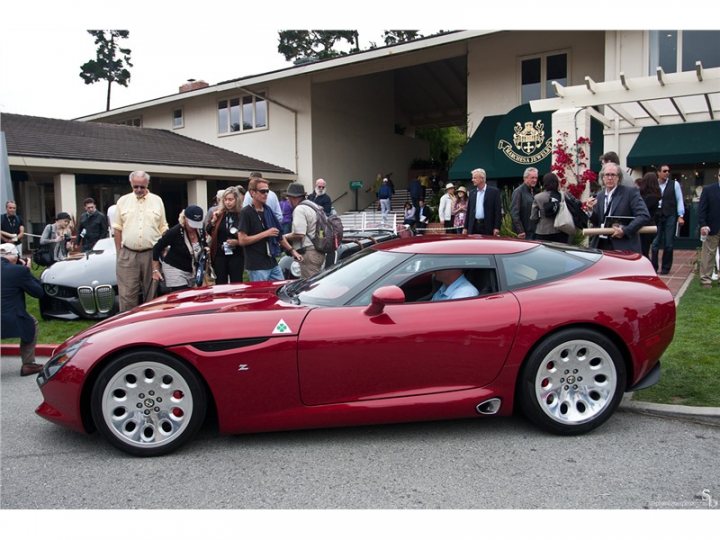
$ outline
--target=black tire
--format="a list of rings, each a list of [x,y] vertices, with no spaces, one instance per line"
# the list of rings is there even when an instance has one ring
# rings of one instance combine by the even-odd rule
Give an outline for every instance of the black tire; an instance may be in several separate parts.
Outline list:
[[[175,358],[161,351],[135,351],[116,358],[104,367],[93,387],[91,397],[91,413],[97,429],[111,444],[130,454],[143,457],[157,456],[170,453],[193,438],[204,421],[207,407],[205,389],[192,370]]]
[[[533,423],[550,432],[562,435],[576,435],[589,432],[604,423],[613,413],[621,401],[626,385],[626,369],[620,352],[612,341],[598,332],[590,329],[566,329],[544,339],[529,357],[522,369],[518,389],[518,400],[522,411]]]

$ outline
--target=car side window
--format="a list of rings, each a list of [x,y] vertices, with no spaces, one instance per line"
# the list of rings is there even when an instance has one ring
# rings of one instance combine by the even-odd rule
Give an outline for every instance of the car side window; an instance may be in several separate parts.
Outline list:
[[[584,252],[575,253],[570,249],[558,249],[544,245],[539,245],[534,248],[520,253],[500,256],[499,263],[502,275],[508,288],[516,288],[536,283],[560,278],[588,267],[598,258],[594,253]]]
[[[397,285],[403,290],[407,303],[431,301],[432,296],[441,284],[433,278],[435,271],[443,269],[456,268],[462,269],[465,276],[478,290],[481,295],[497,292],[498,288],[498,281],[493,257],[489,256],[461,255],[415,255],[366,289],[350,301],[348,305],[359,306],[368,305],[375,290],[381,287],[391,285]]]

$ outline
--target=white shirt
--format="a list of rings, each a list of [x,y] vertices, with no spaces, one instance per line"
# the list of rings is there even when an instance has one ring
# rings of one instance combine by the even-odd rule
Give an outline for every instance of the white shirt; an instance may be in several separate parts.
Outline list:
[[[478,190],[476,199],[475,220],[484,220],[484,200],[485,188],[481,189],[483,190]]]

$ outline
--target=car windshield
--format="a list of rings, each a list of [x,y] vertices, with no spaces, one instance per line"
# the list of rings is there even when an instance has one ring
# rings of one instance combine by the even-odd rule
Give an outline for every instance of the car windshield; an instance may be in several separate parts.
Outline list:
[[[278,292],[281,297],[286,296],[296,303],[323,306],[339,306],[344,304],[369,285],[412,256],[412,254],[407,254],[365,249],[335,265],[314,277],[306,280],[299,280],[282,287]]]

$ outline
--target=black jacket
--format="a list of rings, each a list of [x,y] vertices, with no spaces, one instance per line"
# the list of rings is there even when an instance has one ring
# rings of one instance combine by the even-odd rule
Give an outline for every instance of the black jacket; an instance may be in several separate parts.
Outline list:
[[[185,239],[185,231],[181,224],[178,223],[166,231],[158,241],[153,248],[153,261],[158,261],[161,259],[167,264],[186,272],[193,272],[193,257],[188,249]],[[205,235],[203,229],[198,229],[201,246],[206,246]],[[169,250],[165,256],[162,256],[164,249],[169,246]]]
[[[502,217],[500,190],[492,186],[486,185],[483,205],[484,211],[484,223],[482,227],[476,222],[475,215],[477,195],[477,188],[472,189],[468,196],[468,206],[465,224],[468,234],[477,234],[492,235],[494,229],[500,230]]]
[[[80,219],[76,241],[77,244],[82,246],[85,251],[91,249],[98,240],[109,236],[108,224],[108,220],[104,213],[97,211],[92,214],[83,213]]]
[[[28,268],[22,265],[12,263],[5,258],[1,257],[0,291],[1,295],[0,303],[1,315],[1,333],[3,338],[18,337],[24,342],[32,342],[35,332],[34,321],[26,309],[25,296],[26,292],[34,297],[39,298],[44,294],[43,288],[39,280],[33,276]]]

